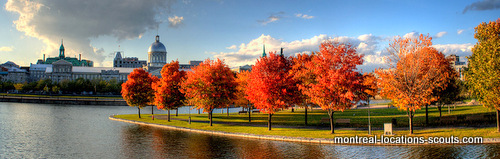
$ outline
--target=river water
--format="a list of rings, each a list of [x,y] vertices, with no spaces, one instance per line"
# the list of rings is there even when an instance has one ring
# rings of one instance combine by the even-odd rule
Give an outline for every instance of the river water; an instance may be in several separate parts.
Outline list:
[[[225,137],[176,131],[109,120],[108,116],[114,114],[126,114],[137,113],[137,109],[126,106],[91,106],[69,105],[55,105],[24,103],[8,103],[2,102],[0,106],[0,158],[500,158],[500,144],[459,145],[435,145],[413,146],[348,146],[312,144]],[[198,112],[184,108],[179,113],[193,113]],[[145,109],[140,113],[150,113],[150,109]],[[233,108],[231,112],[242,110],[239,108]],[[164,111],[160,112],[156,110],[155,113],[165,113]]]

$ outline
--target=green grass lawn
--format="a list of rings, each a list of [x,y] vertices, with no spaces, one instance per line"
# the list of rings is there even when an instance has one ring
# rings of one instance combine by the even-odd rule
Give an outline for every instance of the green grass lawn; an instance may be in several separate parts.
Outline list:
[[[344,124],[335,126],[340,130],[335,130],[335,134],[331,134],[327,123],[320,123],[321,119],[329,117],[325,111],[315,109],[313,112],[308,111],[308,126],[313,126],[304,128],[304,110],[300,109],[293,112],[287,110],[276,113],[272,118],[272,125],[283,125],[288,128],[274,128],[270,131],[266,128],[268,114],[252,114],[252,123],[257,126],[247,126],[223,124],[215,124],[211,127],[206,123],[201,123],[193,122],[189,124],[185,121],[173,120],[170,122],[158,119],[152,120],[149,114],[142,114],[143,118],[139,119],[137,114],[116,115],[115,117],[124,119],[133,120],[197,129],[229,132],[242,133],[248,133],[262,135],[276,135],[296,137],[325,138],[332,138],[336,136],[367,136],[367,130],[354,130],[345,128],[366,128],[368,124],[367,113],[368,109],[359,109],[347,110],[343,112],[336,112],[333,117],[337,119],[342,118],[351,119],[351,124],[347,125]],[[414,136],[450,136],[450,135],[462,137],[467,136],[495,137],[496,138],[500,137],[500,133],[496,133],[496,127],[489,127],[479,128],[469,127],[467,122],[453,124],[460,127],[450,127],[439,123],[439,113],[436,107],[429,107],[429,120],[431,124],[431,128],[417,129],[414,130]],[[399,130],[394,131],[399,135],[404,135],[408,134],[408,118],[405,111],[401,111],[395,108],[388,109],[370,109],[372,127],[381,129],[384,123],[391,122],[391,118],[396,118]],[[447,112],[447,107],[443,107],[443,116],[456,116],[460,117],[477,114],[494,114],[494,111],[482,106],[457,106],[449,115]],[[227,113],[213,113],[213,121],[218,122],[241,123],[248,123],[248,114],[243,114],[231,113],[228,118]],[[425,126],[425,108],[416,112],[414,119],[414,126],[421,127]],[[208,121],[207,114],[190,114],[192,120]],[[179,114],[179,116],[171,115],[172,118],[188,119],[189,114]],[[383,135],[383,130],[376,130],[371,133],[377,135]],[[485,121],[480,122],[494,124],[494,120],[488,119]]]

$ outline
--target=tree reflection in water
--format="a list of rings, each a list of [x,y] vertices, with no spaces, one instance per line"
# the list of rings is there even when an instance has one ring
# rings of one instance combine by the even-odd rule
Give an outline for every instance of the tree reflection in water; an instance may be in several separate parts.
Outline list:
[[[499,158],[500,144],[462,145],[433,145],[411,146],[377,146],[355,145],[325,145],[301,143],[287,142],[230,137],[216,136],[204,134],[184,132],[146,126],[136,125],[123,126],[122,133],[122,143],[121,151],[124,158],[384,158],[388,157],[403,158],[490,158]]]

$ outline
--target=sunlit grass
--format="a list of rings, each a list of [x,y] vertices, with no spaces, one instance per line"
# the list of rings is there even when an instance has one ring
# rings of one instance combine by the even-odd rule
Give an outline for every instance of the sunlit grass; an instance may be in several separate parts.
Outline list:
[[[139,119],[137,114],[118,115],[114,117],[125,119],[182,127],[205,130],[219,131],[239,133],[247,133],[261,135],[275,135],[295,137],[322,138],[332,138],[336,136],[367,136],[367,130],[352,130],[358,128],[366,128],[368,124],[367,113],[367,109],[361,109],[347,110],[343,112],[336,112],[334,115],[336,119],[342,118],[351,119],[351,124],[344,124],[336,126],[335,134],[331,134],[327,123],[320,123],[321,119],[328,117],[325,111],[315,109],[313,112],[308,111],[308,125],[313,127],[305,127],[304,118],[304,110],[300,109],[293,112],[287,110],[279,112],[272,117],[273,127],[271,131],[268,131],[267,124],[267,120],[268,114],[252,113],[252,126],[244,126],[243,123],[248,123],[248,114],[244,114],[230,113],[229,117],[225,114],[213,113],[213,122],[233,123],[237,124],[214,124],[210,127],[208,123],[193,122],[189,125],[187,121],[174,120],[169,121],[158,119],[152,120],[150,114],[142,114],[143,118]],[[425,123],[425,110],[418,110],[414,118],[414,124],[417,128],[414,131],[414,136],[455,136],[460,137],[471,136],[492,137],[499,138],[500,134],[496,132],[496,127],[476,128],[462,126],[458,127],[449,128],[445,125],[435,126],[428,128],[423,127]],[[371,119],[372,127],[377,130],[372,131],[372,135],[382,135],[383,131],[381,130],[383,123],[391,122],[391,118],[396,118],[399,130],[395,130],[395,134],[400,135],[408,135],[408,119],[406,112],[398,110],[394,108],[388,109],[371,109]],[[447,107],[443,107],[443,116],[452,116],[450,115],[463,116],[477,114],[494,114],[494,111],[480,106],[458,106],[449,115],[447,111]],[[171,115],[171,118],[188,119],[190,115],[192,120],[209,121],[207,114],[179,114],[179,116]],[[429,119],[431,123],[437,123],[439,118],[439,113],[435,107],[429,108]]]

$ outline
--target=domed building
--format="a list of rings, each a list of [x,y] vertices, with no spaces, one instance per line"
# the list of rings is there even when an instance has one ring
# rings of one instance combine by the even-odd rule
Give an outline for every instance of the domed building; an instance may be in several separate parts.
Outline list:
[[[147,66],[143,67],[145,69],[152,75],[156,76],[160,78],[161,78],[161,70],[166,63],[167,65],[167,53],[165,45],[162,45],[164,44],[160,42],[159,36],[157,35],[154,43],[152,43],[148,50],[148,55]],[[191,71],[191,68],[199,65],[202,61],[189,61],[189,64],[179,64],[179,70],[187,71]]]
[[[157,35],[154,43],[152,43],[148,50],[148,59],[147,61],[148,71],[152,71],[158,69],[158,68],[161,69],[167,62],[167,54],[166,47],[161,43],[158,35]]]

